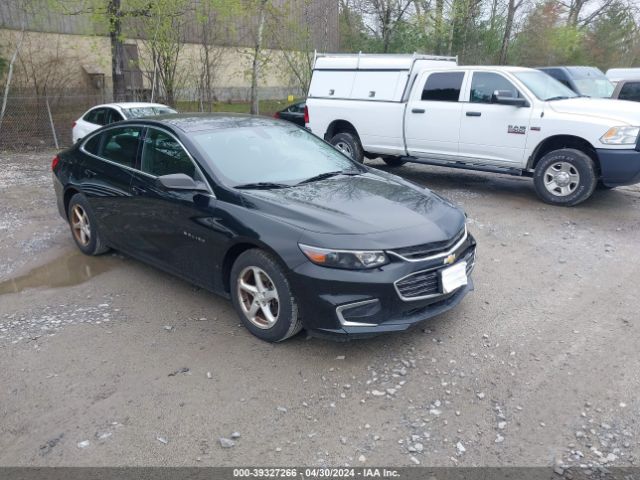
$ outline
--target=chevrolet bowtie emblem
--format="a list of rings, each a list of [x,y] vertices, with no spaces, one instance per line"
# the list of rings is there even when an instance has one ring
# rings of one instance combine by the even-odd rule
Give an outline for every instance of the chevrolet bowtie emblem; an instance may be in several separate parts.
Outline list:
[[[456,259],[456,254],[452,254],[450,255],[444,259],[444,264],[446,265],[450,265],[454,263]]]

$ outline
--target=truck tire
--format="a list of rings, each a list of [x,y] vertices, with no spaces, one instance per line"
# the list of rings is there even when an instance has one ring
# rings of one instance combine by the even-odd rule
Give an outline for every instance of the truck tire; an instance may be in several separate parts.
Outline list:
[[[399,167],[407,163],[406,161],[399,159],[401,158],[390,156],[381,157],[388,167]]]
[[[331,138],[330,143],[347,156],[359,163],[364,163],[364,154],[362,146],[356,134],[343,132],[337,134]]]
[[[546,203],[559,206],[574,206],[588,199],[593,193],[596,187],[597,181],[596,169],[593,160],[584,152],[576,149],[564,148],[547,153],[536,166],[534,174],[534,183],[537,195]]]

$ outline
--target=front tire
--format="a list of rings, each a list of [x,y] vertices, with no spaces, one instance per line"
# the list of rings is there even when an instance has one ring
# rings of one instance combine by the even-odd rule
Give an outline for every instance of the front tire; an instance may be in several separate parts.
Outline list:
[[[233,305],[244,326],[256,337],[269,342],[280,342],[298,333],[303,328],[297,303],[283,269],[271,255],[259,249],[250,249],[241,254],[236,260],[231,270],[230,279],[230,291]]]
[[[364,163],[364,152],[359,139],[356,134],[344,132],[346,133],[339,133],[331,138],[330,143],[337,149],[347,156],[359,163]]]
[[[549,152],[540,160],[535,169],[534,176],[534,183],[536,191],[540,199],[549,204],[560,206],[574,206],[588,199],[594,192],[597,182],[597,177],[595,165],[592,159],[584,152],[576,149],[565,148]]]
[[[85,196],[79,193],[73,195],[68,204],[67,216],[73,239],[78,247],[84,254],[94,256],[104,253],[110,249],[105,245],[99,232],[95,216]]]

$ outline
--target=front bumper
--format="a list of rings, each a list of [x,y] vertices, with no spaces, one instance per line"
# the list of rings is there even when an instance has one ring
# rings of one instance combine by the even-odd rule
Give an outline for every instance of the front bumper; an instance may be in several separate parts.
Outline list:
[[[349,338],[363,338],[387,332],[406,330],[415,325],[455,307],[474,287],[470,276],[467,284],[447,294],[442,293],[442,285],[438,285],[438,294],[402,300],[394,282],[417,272],[436,272],[462,261],[469,261],[468,275],[472,272],[476,245],[472,236],[468,235],[467,240],[456,248],[455,253],[458,261],[452,264],[445,265],[442,258],[423,261],[408,261],[390,256],[393,260],[379,269],[355,271],[325,268],[306,261],[292,272],[291,283],[297,298],[305,328],[313,335]]]
[[[614,187],[633,184],[640,183],[640,152],[636,149],[626,149],[622,150],[608,149],[596,149],[599,160],[601,172],[601,180],[603,184],[609,187]]]

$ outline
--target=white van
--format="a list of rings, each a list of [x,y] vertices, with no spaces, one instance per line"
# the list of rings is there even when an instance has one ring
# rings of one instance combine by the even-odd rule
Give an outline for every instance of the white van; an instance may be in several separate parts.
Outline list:
[[[598,183],[607,188],[640,182],[640,112],[637,103],[580,97],[558,81],[538,70],[518,67],[458,66],[455,58],[417,55],[323,55],[316,58],[307,101],[307,128],[358,161],[381,156],[389,166],[398,166],[408,161],[429,164],[533,177],[536,191],[542,200],[555,205],[575,205],[590,197]]]

